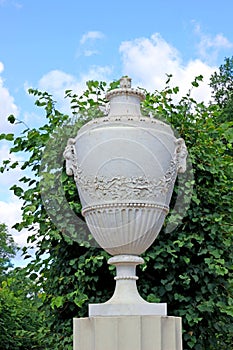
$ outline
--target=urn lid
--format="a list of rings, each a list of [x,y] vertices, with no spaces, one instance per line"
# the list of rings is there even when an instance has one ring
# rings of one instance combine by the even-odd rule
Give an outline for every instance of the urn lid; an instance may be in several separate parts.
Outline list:
[[[120,87],[109,91],[106,95],[106,99],[109,100],[109,106],[106,110],[107,114],[103,117],[93,119],[81,127],[77,134],[76,139],[87,132],[89,132],[94,129],[110,127],[141,127],[145,129],[152,129],[157,131],[161,131],[174,136],[172,128],[167,124],[161,121],[151,117],[142,115],[141,110],[141,103],[145,98],[145,94],[143,90],[138,88],[131,88],[131,79],[127,76],[123,76],[120,80]]]
[[[107,93],[106,95],[106,99],[110,101],[116,96],[133,96],[137,98],[138,98],[139,102],[144,100],[145,99],[145,95],[143,91],[140,89],[133,88],[131,87],[131,83],[132,79],[131,78],[127,76],[123,76],[120,80],[120,87],[112,90]]]
[[[109,117],[122,116],[141,116],[140,106],[140,102],[144,100],[145,96],[144,92],[140,89],[131,88],[131,79],[127,76],[123,76],[120,80],[120,87],[110,91],[106,94],[106,98],[110,104]]]

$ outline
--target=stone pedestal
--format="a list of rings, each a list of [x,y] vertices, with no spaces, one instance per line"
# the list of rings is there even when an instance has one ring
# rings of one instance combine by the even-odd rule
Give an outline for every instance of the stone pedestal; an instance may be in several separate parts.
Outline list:
[[[182,350],[182,333],[181,318],[169,316],[116,316],[108,317],[94,317],[74,319],[74,350]]]

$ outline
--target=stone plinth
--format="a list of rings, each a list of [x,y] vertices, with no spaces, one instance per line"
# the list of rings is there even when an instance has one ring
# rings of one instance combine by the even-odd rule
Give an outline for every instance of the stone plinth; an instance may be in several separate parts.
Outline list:
[[[182,333],[181,318],[178,317],[166,316],[113,316],[111,317],[94,317],[74,319],[74,350],[182,350]]]
[[[93,317],[100,316],[126,316],[153,315],[166,316],[167,314],[167,303],[148,303],[144,302],[140,303],[134,303],[116,304],[109,302],[110,303],[94,304],[89,304],[89,316]]]

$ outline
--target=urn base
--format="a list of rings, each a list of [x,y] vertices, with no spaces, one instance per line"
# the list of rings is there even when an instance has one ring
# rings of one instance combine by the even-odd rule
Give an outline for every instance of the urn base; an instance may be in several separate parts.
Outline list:
[[[109,259],[108,263],[116,266],[116,285],[114,293],[111,299],[104,303],[98,304],[89,304],[89,316],[116,316],[137,315],[144,316],[142,315],[167,316],[167,303],[150,303],[144,300],[138,293],[136,282],[138,278],[135,273],[137,265],[144,263],[144,261],[141,257],[134,255],[118,255]]]
[[[89,304],[89,317],[100,316],[156,316],[167,316],[167,303],[149,303],[145,302],[140,304],[113,304],[109,303],[107,304],[103,303],[97,304]]]

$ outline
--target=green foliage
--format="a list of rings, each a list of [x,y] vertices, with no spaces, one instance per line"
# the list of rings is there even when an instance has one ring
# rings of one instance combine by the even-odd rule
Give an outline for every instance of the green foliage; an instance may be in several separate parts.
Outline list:
[[[212,76],[210,80],[210,85],[213,90],[213,96],[215,100],[220,107],[222,111],[222,121],[231,121],[233,112],[233,56],[230,58],[226,58],[223,64],[219,67],[219,72],[215,72]]]
[[[39,337],[43,322],[43,313],[38,313],[38,309],[41,304],[41,302],[38,296],[36,285],[25,275],[24,269],[16,269],[10,271],[3,281],[1,282],[0,289],[0,350],[12,349],[17,350],[28,350],[30,349],[41,350],[45,348],[40,345]]]
[[[7,227],[5,224],[0,224],[0,283],[3,278],[3,277],[7,272],[10,267],[12,267],[11,260],[15,255],[17,250],[17,247],[13,239],[12,235],[8,232]]]
[[[168,229],[170,223],[178,223],[184,214],[178,210],[172,212],[158,238],[149,250],[144,254],[145,264],[138,272],[140,293],[151,302],[168,302],[169,314],[183,317],[184,343],[184,350],[193,349],[198,350],[229,349],[232,342],[232,257],[232,160],[230,155],[232,148],[232,122],[224,118],[223,108],[216,103],[207,106],[192,99],[191,92],[202,81],[202,76],[198,76],[191,84],[191,89],[178,103],[174,103],[174,96],[178,94],[179,88],[170,86],[172,78],[169,74],[165,88],[152,94],[146,93],[146,99],[142,105],[143,113],[159,118],[171,124],[180,136],[184,138],[188,148],[190,161],[189,172],[176,186],[171,204],[174,205],[180,190],[184,202],[191,202],[182,222],[171,233]],[[19,137],[15,137],[11,152],[25,152],[27,157],[21,168],[32,172],[32,176],[24,176],[20,181],[23,186],[15,185],[11,188],[16,195],[24,201],[22,209],[23,220],[14,226],[19,230],[26,227],[31,233],[28,242],[38,245],[35,259],[28,264],[27,271],[32,279],[36,278],[37,285],[41,292],[40,297],[43,302],[39,309],[44,316],[43,325],[38,333],[38,338],[43,349],[72,349],[72,318],[87,316],[87,303],[102,302],[108,299],[113,291],[114,285],[112,275],[114,270],[106,268],[108,255],[103,251],[92,246],[88,232],[83,222],[80,203],[74,181],[65,174],[62,153],[69,137],[75,137],[78,129],[91,118],[103,116],[101,109],[105,102],[103,95],[108,88],[105,82],[92,81],[87,83],[87,89],[80,97],[70,90],[66,91],[66,97],[70,99],[73,114],[71,119],[57,110],[50,94],[31,89],[30,93],[37,98],[36,105],[45,109],[47,123],[37,129],[26,128]],[[14,168],[16,165],[7,160],[1,170]],[[12,141],[12,136],[2,134],[0,138]],[[119,82],[114,82],[109,88],[115,88]],[[17,122],[11,115],[10,123]]]
[[[177,90],[168,86],[163,91],[147,96],[146,107],[153,107],[158,110],[162,119],[170,122],[185,140],[188,149],[194,175],[194,186],[190,206],[180,226],[172,232],[166,233],[166,228],[162,231],[154,244],[145,254],[146,266],[143,267],[140,289],[145,296],[152,292],[159,301],[168,301],[169,314],[183,316],[184,340],[184,349],[192,348],[197,349],[228,349],[233,339],[233,332],[231,315],[233,310],[232,289],[232,217],[232,159],[229,153],[233,145],[225,139],[232,127],[232,122],[222,121],[222,110],[216,105],[206,106],[191,99],[189,94],[181,100],[179,104],[174,105],[169,95]]]
[[[5,224],[0,224],[0,350],[12,349],[19,350],[35,349],[40,350],[41,348],[38,341],[38,333],[42,323],[42,314],[38,315],[38,308],[41,303],[38,296],[38,292],[36,284],[31,279],[31,275],[27,277],[27,272],[23,269],[13,269],[13,265],[11,262],[15,255],[18,249],[11,234],[9,233]]]

